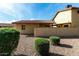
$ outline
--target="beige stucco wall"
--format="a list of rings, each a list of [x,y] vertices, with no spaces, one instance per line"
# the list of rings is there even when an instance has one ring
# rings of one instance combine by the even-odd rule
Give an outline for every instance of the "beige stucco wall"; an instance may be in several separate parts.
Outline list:
[[[36,23],[38,24],[14,24],[14,28],[18,30],[23,34],[34,34],[34,28],[37,28],[42,27],[42,28],[46,26],[46,25],[50,25],[48,26],[51,27],[51,24],[42,24]],[[25,30],[22,30],[21,27],[23,25],[25,25]]]
[[[54,20],[56,24],[60,24],[71,23],[70,27],[75,27],[73,28],[78,27],[79,27],[79,13],[76,12],[79,11],[79,9],[71,9],[69,10],[63,11],[58,13]]]
[[[62,37],[79,37],[79,28],[35,28],[34,31],[34,36],[50,36],[54,35]]]
[[[70,10],[66,10],[68,11],[63,11],[58,13],[54,20],[56,24],[67,23],[68,23],[72,22],[71,17],[71,12],[73,11]]]
[[[76,12],[79,11],[79,9],[73,9],[72,12],[72,26],[75,27],[79,27],[79,13]]]
[[[20,31],[21,33],[26,34],[33,34],[34,32],[34,28],[38,27],[40,25],[36,24],[15,24],[14,28],[15,26],[15,30],[16,29]],[[23,25],[25,25],[25,30],[22,30],[21,27]]]

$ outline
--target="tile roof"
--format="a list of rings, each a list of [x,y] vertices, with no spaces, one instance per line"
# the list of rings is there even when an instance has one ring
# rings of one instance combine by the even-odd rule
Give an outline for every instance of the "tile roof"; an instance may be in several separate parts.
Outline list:
[[[53,23],[53,21],[51,20],[23,20],[19,21],[13,22],[13,24],[18,23]]]

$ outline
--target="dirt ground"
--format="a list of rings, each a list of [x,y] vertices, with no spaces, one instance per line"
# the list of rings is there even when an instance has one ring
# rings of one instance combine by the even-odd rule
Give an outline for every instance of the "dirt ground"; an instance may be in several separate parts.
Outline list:
[[[58,46],[54,46],[50,44],[50,56],[79,56],[79,38],[64,38],[66,39],[61,39],[60,41],[60,45]],[[38,56],[36,54],[35,47],[35,43],[34,43],[36,38],[38,37],[36,37],[25,35],[21,35],[20,38],[19,43],[17,49],[18,50],[14,53],[17,55],[31,56],[36,56],[34,55]]]

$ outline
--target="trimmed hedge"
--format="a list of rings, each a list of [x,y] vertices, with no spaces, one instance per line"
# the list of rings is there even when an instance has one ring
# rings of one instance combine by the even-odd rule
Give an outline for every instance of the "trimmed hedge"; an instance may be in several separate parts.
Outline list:
[[[3,28],[1,29],[0,30],[0,55],[11,55],[12,51],[16,48],[17,48],[18,43],[20,34],[21,33],[17,31],[17,30],[9,28]]]
[[[35,47],[37,51],[40,55],[45,56],[49,54],[49,41],[43,38],[37,38],[35,41]]]
[[[56,45],[58,45],[60,42],[60,37],[56,36],[52,36],[49,38],[51,42],[51,44]]]

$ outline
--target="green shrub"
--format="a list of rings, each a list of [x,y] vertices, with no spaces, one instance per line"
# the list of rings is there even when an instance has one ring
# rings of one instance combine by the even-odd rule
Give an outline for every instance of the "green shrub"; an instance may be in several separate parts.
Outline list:
[[[0,28],[0,55],[11,55],[12,51],[16,48],[17,48],[18,43],[19,39],[20,32],[16,31],[18,30],[6,28],[2,28],[1,30]]]
[[[49,41],[43,38],[37,38],[35,41],[35,47],[37,51],[40,55],[44,56],[49,54]]]
[[[56,45],[58,45],[60,42],[60,37],[56,36],[52,36],[49,38],[51,42],[51,44]]]

